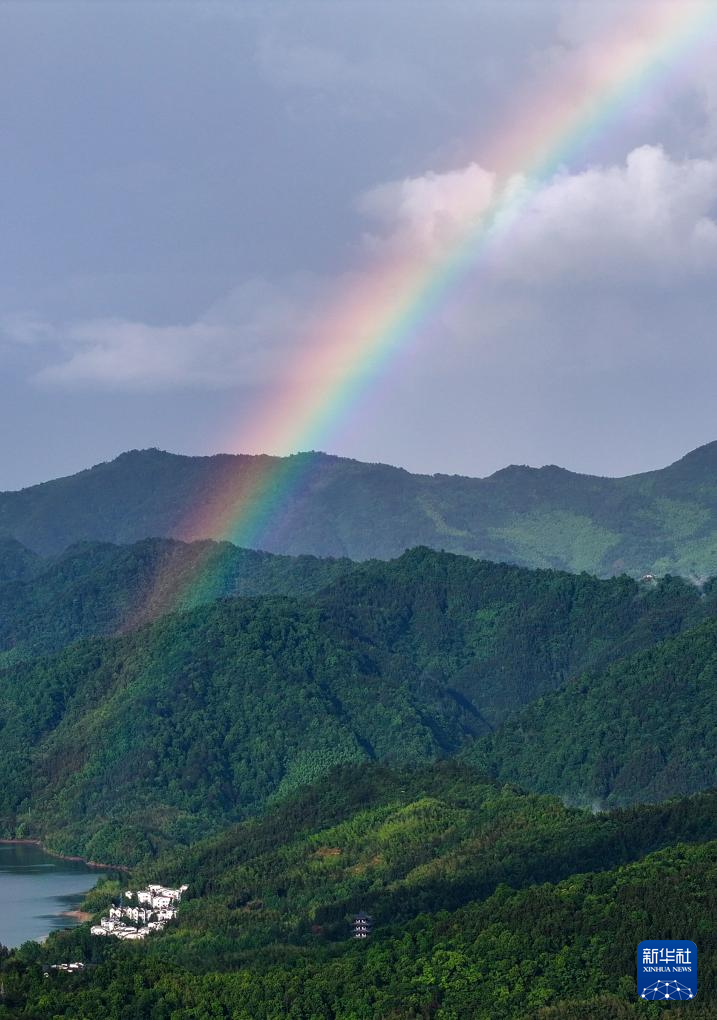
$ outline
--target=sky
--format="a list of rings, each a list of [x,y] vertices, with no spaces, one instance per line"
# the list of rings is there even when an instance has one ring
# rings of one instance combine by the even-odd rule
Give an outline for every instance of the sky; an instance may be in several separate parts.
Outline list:
[[[271,449],[273,431],[256,428],[281,412],[287,372],[311,367],[308,351],[337,295],[384,259],[415,251],[437,258],[451,231],[481,210],[490,195],[496,140],[530,122],[533,99],[598,44],[604,46],[639,13],[644,1],[469,0],[236,2],[5,0],[0,7],[0,489],[16,488],[76,471],[132,448],[158,447],[180,453],[251,452],[289,453],[302,447],[300,433]],[[580,472],[619,475],[654,469],[717,437],[714,394],[717,388],[717,82],[716,39],[670,67],[615,114],[599,134],[558,168],[488,267],[477,263],[319,435],[314,446],[334,454],[401,465],[413,471],[486,475],[508,464],[558,464]]]

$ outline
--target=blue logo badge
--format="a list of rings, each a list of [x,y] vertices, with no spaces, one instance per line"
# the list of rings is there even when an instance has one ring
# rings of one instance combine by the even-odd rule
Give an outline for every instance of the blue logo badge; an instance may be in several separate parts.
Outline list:
[[[637,950],[637,990],[639,998],[647,1000],[688,1000],[694,998],[697,992],[697,949],[694,942],[686,940],[647,940],[640,943]]]

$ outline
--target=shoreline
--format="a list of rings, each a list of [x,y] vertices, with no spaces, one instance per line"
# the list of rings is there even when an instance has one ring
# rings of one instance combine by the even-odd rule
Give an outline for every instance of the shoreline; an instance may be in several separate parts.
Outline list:
[[[70,862],[81,863],[91,869],[121,872],[130,873],[130,868],[126,866],[110,864],[88,860],[78,855],[68,855],[51,849],[45,846],[40,839],[30,838],[0,838],[0,845],[18,845],[35,846],[39,848],[44,852],[53,857]]]
[[[71,918],[75,920],[79,923],[84,923],[92,920],[94,914],[78,909],[71,909],[73,910],[62,911],[59,916]]]

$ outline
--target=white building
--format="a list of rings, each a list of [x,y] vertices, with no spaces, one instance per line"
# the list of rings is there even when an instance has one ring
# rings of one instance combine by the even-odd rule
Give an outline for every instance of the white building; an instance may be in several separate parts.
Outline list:
[[[165,897],[177,901],[181,899],[182,895],[188,888],[186,884],[176,888],[166,887],[156,884],[152,884],[147,887],[154,897]]]
[[[76,961],[76,962],[53,964],[55,965],[50,965],[49,970],[61,971],[66,972],[75,973],[83,971],[85,968],[85,963],[81,961]],[[45,977],[49,976],[48,970],[45,970]]]
[[[137,905],[114,905],[109,908],[108,916],[102,918],[100,924],[92,926],[90,933],[103,936],[112,935],[120,939],[134,940],[144,938],[152,931],[161,931],[169,920],[173,920],[177,915],[177,906],[188,885],[183,885],[177,888],[165,887],[158,884],[151,884],[145,889],[137,891],[129,890],[123,893],[123,898],[132,901],[136,898]]]

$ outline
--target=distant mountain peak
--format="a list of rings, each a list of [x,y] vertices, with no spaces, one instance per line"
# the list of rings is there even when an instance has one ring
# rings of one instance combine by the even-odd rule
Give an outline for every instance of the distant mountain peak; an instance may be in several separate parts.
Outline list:
[[[712,467],[717,468],[717,439],[696,448],[674,462],[663,470],[670,471],[681,466],[694,467]]]
[[[388,560],[417,545],[484,559],[607,576],[625,571],[636,576],[671,573],[702,577],[717,574],[717,441],[691,452],[668,468],[617,479],[580,474],[551,463],[538,468],[514,463],[484,479],[455,475],[421,475],[384,464],[371,464],[318,451],[301,451],[288,458],[247,454],[182,455],[154,448],[129,450],[113,460],[71,476],[0,495],[0,536],[12,537],[41,554],[56,554],[74,542],[85,540],[125,544],[152,537],[191,539],[227,538],[212,522],[237,516],[230,501],[245,492],[241,479],[266,466],[294,463],[297,484],[285,484],[280,474],[268,474],[272,503],[251,546],[273,553]]]

